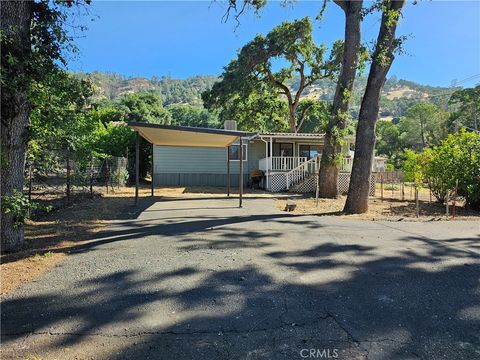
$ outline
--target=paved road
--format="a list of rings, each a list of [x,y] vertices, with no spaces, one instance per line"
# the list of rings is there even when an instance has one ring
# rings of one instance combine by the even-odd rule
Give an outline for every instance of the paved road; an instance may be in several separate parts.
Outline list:
[[[355,221],[330,217],[294,216],[278,211],[271,199],[247,199],[243,209],[237,209],[235,199],[185,199],[158,202],[144,211],[137,219],[114,224],[38,280],[21,288],[2,303],[2,358],[23,358],[34,355],[47,359],[305,359],[319,358],[358,359],[480,359],[480,224],[476,222],[432,222],[424,223]]]

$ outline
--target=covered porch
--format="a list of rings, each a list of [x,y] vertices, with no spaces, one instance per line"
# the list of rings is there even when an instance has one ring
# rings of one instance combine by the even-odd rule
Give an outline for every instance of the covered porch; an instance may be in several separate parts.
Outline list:
[[[304,182],[312,181],[311,177],[318,173],[324,146],[324,134],[302,133],[293,134],[279,133],[258,134],[258,139],[264,143],[264,156],[258,160],[258,168],[265,173],[265,188],[270,191],[275,191],[291,190],[291,188]],[[350,171],[348,158],[350,145],[354,143],[354,138],[347,138],[346,144],[341,148],[344,155],[341,167],[341,171]]]

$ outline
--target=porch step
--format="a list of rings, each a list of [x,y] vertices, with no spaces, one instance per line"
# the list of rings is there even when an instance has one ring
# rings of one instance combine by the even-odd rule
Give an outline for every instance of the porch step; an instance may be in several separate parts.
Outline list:
[[[316,174],[310,174],[298,182],[294,185],[290,187],[289,191],[295,193],[312,193],[316,191],[317,177],[319,176]]]

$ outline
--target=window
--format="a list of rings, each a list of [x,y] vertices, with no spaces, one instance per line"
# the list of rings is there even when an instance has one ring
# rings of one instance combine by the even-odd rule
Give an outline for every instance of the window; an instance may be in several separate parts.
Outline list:
[[[273,143],[273,156],[278,157],[283,156],[287,157],[286,156],[290,157],[293,156],[293,144],[291,143]],[[270,152],[270,148],[268,148],[268,152]]]
[[[320,146],[316,145],[299,145],[299,156],[302,157],[307,157],[307,159],[310,159],[314,157],[318,154],[322,152]]]
[[[234,161],[238,161],[240,158],[240,145],[238,144],[234,144],[229,147],[229,156],[230,160]],[[246,161],[247,159],[247,144],[243,144],[243,160]]]

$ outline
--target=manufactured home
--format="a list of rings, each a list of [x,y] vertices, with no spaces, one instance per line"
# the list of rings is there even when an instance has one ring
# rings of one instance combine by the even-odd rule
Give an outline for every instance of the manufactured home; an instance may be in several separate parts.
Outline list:
[[[154,186],[225,186],[229,180],[232,186],[239,186],[240,161],[243,161],[243,186],[252,185],[252,177],[260,175],[258,186],[268,191],[275,192],[289,191],[294,192],[313,192],[316,188],[317,177],[324,144],[324,135],[311,133],[261,133],[239,132],[234,129],[220,130],[156,125],[166,133],[169,129],[180,134],[184,129],[184,135],[180,141],[167,136],[161,143],[164,145],[153,145]],[[347,191],[353,159],[351,148],[354,142],[353,138],[347,138],[342,150],[343,155],[339,176],[339,189],[343,194]],[[237,134],[236,140],[223,147],[219,147],[216,139],[230,134]],[[383,170],[384,158],[376,158],[372,168],[373,172]],[[130,125],[143,136],[148,137],[141,123]],[[211,140],[203,140],[207,133]],[[240,139],[244,148],[240,152]],[[148,128],[153,128],[149,123]]]

